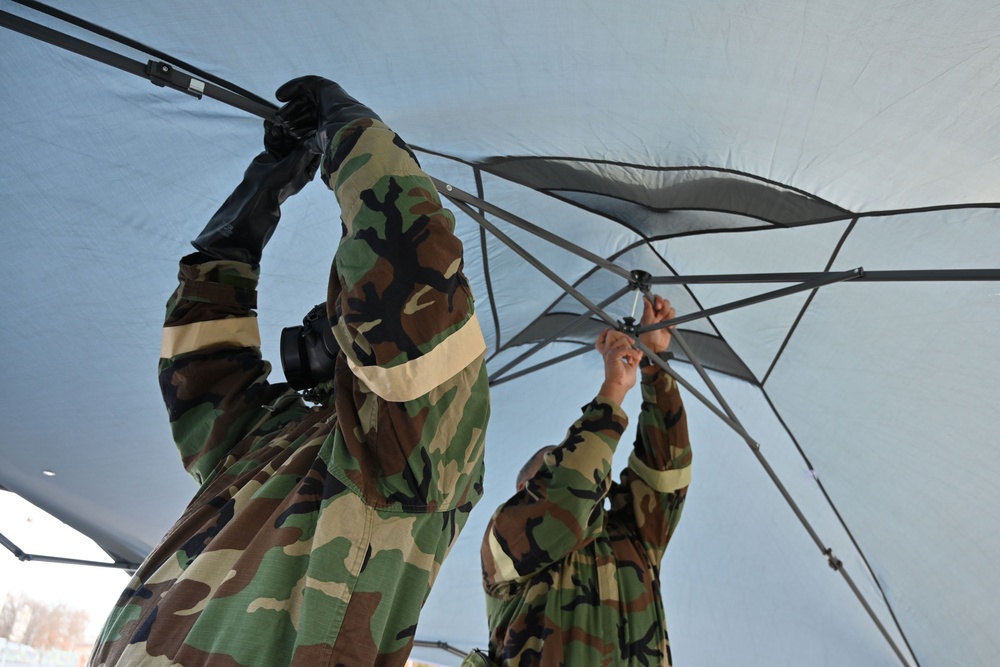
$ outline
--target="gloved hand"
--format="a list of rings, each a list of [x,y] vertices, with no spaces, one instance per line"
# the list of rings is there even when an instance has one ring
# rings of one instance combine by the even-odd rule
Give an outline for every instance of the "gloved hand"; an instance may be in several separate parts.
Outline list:
[[[264,151],[253,160],[245,172],[243,180],[213,216],[203,231],[192,243],[200,252],[215,258],[259,264],[263,249],[276,227],[280,218],[280,205],[289,197],[297,193],[315,176],[321,158],[295,134],[270,121],[265,121]]]
[[[305,141],[315,153],[325,154],[330,141],[339,130],[352,121],[363,118],[381,120],[375,112],[352,97],[338,84],[318,76],[310,75],[288,81],[275,92],[278,101],[287,102],[277,114],[279,121],[294,133],[304,136],[311,131],[316,132]]]

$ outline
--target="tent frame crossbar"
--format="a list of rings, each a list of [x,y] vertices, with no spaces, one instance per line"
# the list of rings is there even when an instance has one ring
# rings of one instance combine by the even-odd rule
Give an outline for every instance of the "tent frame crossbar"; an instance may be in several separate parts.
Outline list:
[[[148,80],[160,87],[168,87],[200,99],[204,96],[211,98],[265,119],[274,119],[277,106],[270,104],[263,104],[242,94],[186,73],[176,66],[161,60],[150,59],[146,64],[59,31],[23,18],[5,11],[0,11],[0,26],[92,59]],[[32,3],[25,5],[37,9]]]
[[[475,220],[488,231],[531,265],[537,269],[609,326],[614,328],[618,326],[618,322],[614,319],[556,273],[539,261],[526,250],[501,231],[484,217],[474,210],[464,200],[452,196],[450,186],[444,186],[447,198],[451,200],[459,209]],[[433,179],[436,186],[442,182]],[[440,185],[438,191],[442,191]]]
[[[442,195],[456,203],[461,202],[475,207],[507,222],[514,226],[545,240],[627,280],[632,280],[631,272],[592,252],[491,203],[431,176],[435,186]],[[482,224],[480,215],[477,221]]]
[[[573,318],[573,320],[545,339],[533,345],[530,349],[491,374],[491,386],[501,381],[506,381],[505,373],[540,351],[565,334],[571,331],[584,321],[589,319],[590,314],[585,312]],[[599,303],[598,307],[603,309],[630,291],[632,287],[626,286]]]
[[[468,651],[463,651],[443,641],[435,641],[414,639],[413,644],[416,647],[439,649],[457,656],[463,658],[468,655]]]
[[[545,361],[495,379],[491,376],[489,383],[490,387],[494,387],[555,365],[589,352],[593,349],[582,345],[577,349],[572,351],[549,359]]]
[[[856,277],[857,281],[868,282],[945,282],[974,281],[1000,281],[1000,269],[937,269],[935,270],[889,270],[865,271]],[[732,274],[671,276],[650,277],[648,283],[665,285],[718,284],[785,283],[802,282],[830,275],[830,272],[792,272],[786,273]]]
[[[641,328],[640,333],[662,328],[672,327],[695,320],[707,318],[722,313],[754,305],[804,291],[809,291],[824,286],[851,280],[859,279],[865,275],[864,271],[861,267],[847,271],[815,274],[816,277],[801,283],[717,306],[690,313],[647,327]]]
[[[24,551],[8,538],[0,533],[0,544],[12,553],[21,562],[43,562],[61,564],[90,566],[125,570],[134,572],[140,564],[118,561],[110,563],[97,561],[31,554]]]
[[[758,274],[756,282],[798,282],[798,284],[647,326],[636,326],[631,322],[616,321],[602,308],[632,289],[649,295],[651,284],[685,284],[688,280],[683,277],[667,280],[652,278],[637,280],[636,273],[627,271],[602,259],[599,267],[612,268],[617,275],[628,275],[628,286],[600,304],[594,304],[576,289],[486,219],[484,215],[472,209],[471,204],[582,257],[589,258],[592,254],[565,240],[547,233],[537,234],[537,227],[482,200],[433,178],[439,192],[528,263],[544,274],[598,317],[617,330],[628,333],[641,351],[725,423],[744,440],[767,475],[832,569],[840,573],[846,583],[902,664],[907,667],[911,664],[845,568],[844,564],[823,541],[761,451],[761,446],[752,438],[681,334],[674,329],[671,334],[717,401],[718,406],[702,394],[640,340],[641,333],[708,317],[723,312],[827,285],[865,277],[866,273],[860,268],[848,271],[799,274]],[[503,373],[550,343],[588,317],[585,312],[558,332],[503,368],[498,381],[512,380],[514,376],[502,377]],[[754,282],[740,279],[746,276],[701,276],[690,282]],[[515,374],[521,376],[529,372],[587,352],[588,348],[581,349]]]

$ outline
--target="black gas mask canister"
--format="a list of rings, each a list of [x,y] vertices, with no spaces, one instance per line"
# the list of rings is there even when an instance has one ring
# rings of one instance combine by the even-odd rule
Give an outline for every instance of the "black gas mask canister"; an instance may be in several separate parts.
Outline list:
[[[313,307],[305,317],[301,326],[286,327],[282,330],[280,338],[280,355],[282,367],[287,381],[294,389],[306,390],[333,379],[336,365],[336,358],[340,348],[332,331],[333,322],[327,317],[326,304],[322,303]]]

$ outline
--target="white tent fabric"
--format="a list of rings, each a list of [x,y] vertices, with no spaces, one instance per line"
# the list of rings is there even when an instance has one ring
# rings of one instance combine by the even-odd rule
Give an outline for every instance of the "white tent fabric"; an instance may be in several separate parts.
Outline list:
[[[54,4],[74,15],[155,48],[267,97],[287,78],[313,72],[338,80],[417,147],[426,171],[604,257],[655,276],[789,272],[996,269],[1000,263],[1000,7],[992,3],[731,2],[365,3],[168,2],[157,4],[81,0]],[[0,30],[0,204],[4,213],[0,434],[0,483],[90,535],[117,558],[135,563],[159,540],[196,488],[177,463],[154,377],[163,303],[173,287],[176,263],[260,146],[260,119],[213,100],[190,97],[10,30]],[[1000,460],[995,455],[1000,369],[1000,282],[853,282],[820,288],[684,324],[681,332],[732,351],[755,383],[716,373],[712,376],[808,520],[841,561],[910,665],[989,665],[1000,650],[1000,577],[992,556],[1000,549]],[[677,665],[897,665],[902,663],[841,578],[827,563],[741,438],[688,396],[696,469],[685,518],[665,560],[664,591]],[[510,493],[514,472],[530,451],[557,440],[598,385],[592,354],[496,386],[487,446],[487,493],[441,572],[416,637],[468,649],[487,641],[477,547],[490,512]],[[259,308],[266,356],[276,361],[278,333],[322,299],[338,228],[333,198],[317,183],[283,206],[283,221],[265,255]],[[546,311],[583,313],[560,289],[490,236],[483,241],[475,220],[457,216],[496,371],[538,338]],[[596,301],[625,286],[583,259],[488,216],[547,266]],[[682,313],[723,304],[784,285],[663,286]],[[0,8],[145,62],[149,56],[7,0]],[[447,665],[459,660],[441,650],[420,648],[413,655]],[[630,314],[631,294],[608,309],[616,319]],[[709,394],[688,363],[674,364],[683,376]],[[565,341],[549,346],[542,359],[579,348]]]

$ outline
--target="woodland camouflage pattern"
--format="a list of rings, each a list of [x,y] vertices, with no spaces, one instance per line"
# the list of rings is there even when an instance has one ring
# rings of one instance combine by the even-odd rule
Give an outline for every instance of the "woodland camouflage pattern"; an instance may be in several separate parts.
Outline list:
[[[665,549],[679,521],[690,477],[691,454],[684,411],[677,387],[669,374],[659,370],[652,374],[643,373],[641,388],[643,400],[636,444],[619,485],[610,480],[612,457],[628,419],[618,404],[600,397],[587,405],[561,445],[546,455],[544,464],[526,486],[497,510],[487,529],[481,550],[490,630],[489,654],[496,665],[571,667],[670,665],[670,652],[660,588],[659,567]],[[603,509],[606,496],[610,499],[610,510]]]
[[[184,466],[202,486],[188,509],[132,578],[99,637],[90,665],[296,666],[401,667],[410,653],[419,613],[444,558],[482,492],[484,431],[489,411],[483,344],[467,282],[461,271],[462,246],[453,233],[454,221],[405,144],[381,122],[361,119],[342,129],[323,161],[323,177],[339,201],[345,230],[331,274],[328,304],[341,315],[336,334],[350,348],[338,358],[334,400],[328,407],[307,405],[290,386],[266,382],[271,366],[261,358],[254,311],[258,270],[248,265],[192,255],[181,261],[179,287],[168,302],[160,383]],[[370,385],[350,369],[374,374]],[[431,358],[437,375],[418,364]]]

